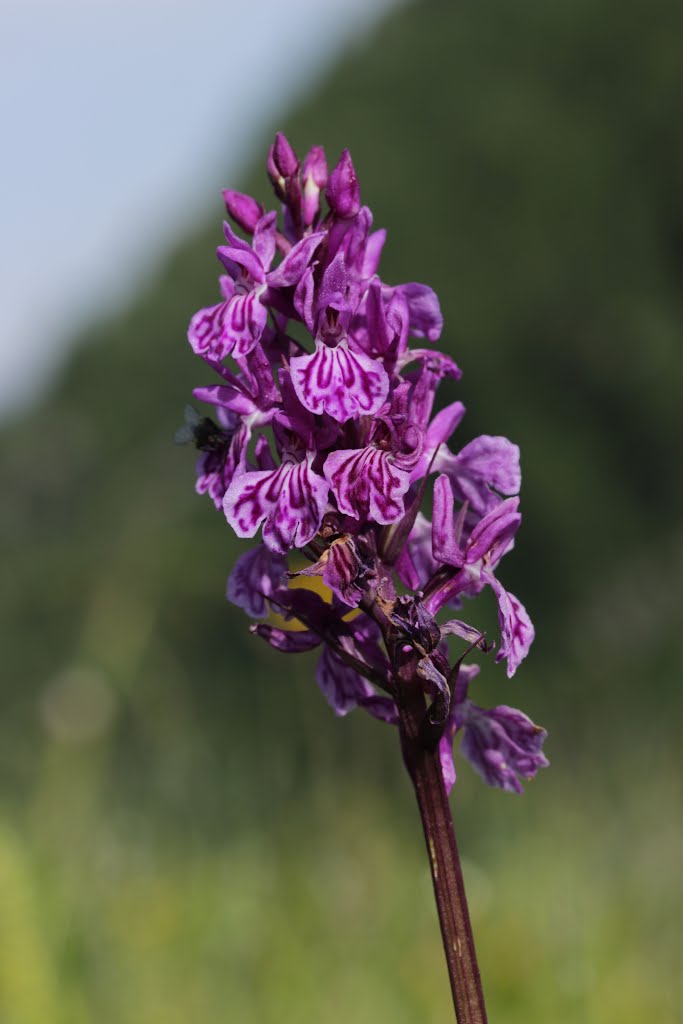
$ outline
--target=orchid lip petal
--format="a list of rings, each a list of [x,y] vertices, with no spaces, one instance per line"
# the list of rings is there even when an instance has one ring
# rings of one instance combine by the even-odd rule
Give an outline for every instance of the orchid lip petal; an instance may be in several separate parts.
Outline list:
[[[341,424],[356,417],[375,414],[385,402],[389,389],[389,377],[381,363],[361,353],[351,352],[345,339],[332,349],[318,339],[314,353],[293,358],[290,364],[293,384],[298,397],[304,407],[316,414],[326,412]]]
[[[363,449],[334,451],[328,455],[323,470],[337,501],[340,511],[356,519],[369,519],[381,525],[388,525],[402,517],[405,511],[403,498],[409,486],[409,472],[397,467],[391,453],[370,446]]]
[[[233,480],[225,495],[223,506],[226,517],[239,537],[253,537],[263,523],[263,542],[274,552],[285,553],[291,547],[304,547],[318,531],[325,509],[329,487],[327,481],[314,473],[311,466],[315,453],[310,453],[302,462],[286,461],[274,470],[262,470],[246,472]]]
[[[282,581],[286,567],[286,559],[280,555],[274,554],[263,544],[244,553],[237,561],[228,580],[226,591],[226,596],[230,602],[240,607],[252,618],[264,618],[268,613],[267,598],[272,595]]]

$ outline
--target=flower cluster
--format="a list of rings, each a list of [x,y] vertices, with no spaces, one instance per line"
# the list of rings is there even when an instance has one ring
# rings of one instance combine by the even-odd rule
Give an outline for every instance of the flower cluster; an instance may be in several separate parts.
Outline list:
[[[263,542],[240,557],[228,581],[228,598],[257,620],[252,631],[283,652],[322,648],[316,681],[339,716],[359,706],[388,723],[398,722],[397,666],[412,658],[414,683],[427,695],[426,717],[440,750],[445,783],[453,783],[452,741],[461,732],[463,753],[489,784],[516,791],[547,762],[541,750],[546,733],[520,712],[502,705],[487,711],[470,701],[467,690],[478,668],[449,660],[448,637],[463,641],[468,649],[491,650],[480,631],[457,618],[438,624],[441,609],[459,609],[488,586],[497,600],[501,639],[497,653],[511,677],[529,650],[535,632],[522,603],[499,582],[498,568],[518,529],[519,449],[504,437],[480,436],[457,451],[448,445],[466,410],[457,400],[434,412],[436,390],[443,380],[458,381],[462,373],[452,358],[430,347],[440,338],[443,322],[437,295],[424,284],[387,285],[377,274],[386,232],[374,229],[371,211],[361,204],[359,184],[348,150],[329,173],[324,149],[314,146],[301,163],[283,134],[277,135],[268,155],[267,171],[283,213],[280,219],[249,196],[231,190],[223,193],[228,215],[247,240],[226,223],[217,256],[225,272],[219,279],[220,301],[194,314],[187,334],[193,350],[215,374],[215,383],[194,390],[195,398],[215,407],[214,418],[201,418],[190,407],[185,431],[200,451],[196,490],[209,494],[239,538],[253,538],[261,531]],[[320,576],[330,598],[291,582],[297,576]],[[419,511],[433,478],[432,522]]]

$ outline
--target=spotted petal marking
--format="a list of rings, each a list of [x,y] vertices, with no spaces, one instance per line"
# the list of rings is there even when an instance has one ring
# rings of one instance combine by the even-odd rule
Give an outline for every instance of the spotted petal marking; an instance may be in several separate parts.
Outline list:
[[[381,362],[359,352],[351,352],[345,339],[335,347],[329,347],[319,339],[314,353],[291,358],[292,381],[297,395],[303,405],[314,414],[327,413],[336,420],[342,423],[359,416],[375,414],[385,402],[389,388],[389,378]]]
[[[367,517],[381,525],[389,525],[403,516],[405,510],[403,498],[410,484],[410,472],[400,469],[395,465],[392,453],[371,446],[358,450],[340,450],[329,455],[324,466],[324,473],[336,498],[340,511],[362,521]]]
[[[226,492],[223,507],[227,519],[239,537],[253,537],[263,523],[263,541],[272,552],[285,554],[290,547],[304,547],[317,534],[326,506],[329,486],[326,480],[314,473],[311,466],[315,453],[310,452],[302,462],[287,460],[274,470],[246,472],[235,478]]]

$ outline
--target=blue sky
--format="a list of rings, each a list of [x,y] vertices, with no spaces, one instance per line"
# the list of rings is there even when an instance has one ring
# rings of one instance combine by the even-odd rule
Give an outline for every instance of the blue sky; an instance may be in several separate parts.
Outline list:
[[[339,51],[362,34],[397,0],[291,0],[284,4],[269,0],[26,0],[0,0],[0,135],[5,153],[0,208],[4,244],[0,250],[3,314],[0,330],[0,417],[21,406],[48,383],[74,330],[99,311],[108,312],[134,288],[136,282],[250,158],[255,138],[319,77]]]

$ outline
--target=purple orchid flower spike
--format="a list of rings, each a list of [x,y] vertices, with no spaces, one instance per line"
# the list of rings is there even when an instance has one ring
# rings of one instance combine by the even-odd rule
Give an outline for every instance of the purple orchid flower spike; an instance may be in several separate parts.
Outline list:
[[[436,293],[424,283],[386,284],[379,272],[386,231],[374,228],[371,210],[362,204],[357,174],[347,149],[329,173],[324,149],[314,145],[301,163],[284,134],[277,133],[266,163],[279,210],[269,210],[251,196],[228,189],[223,193],[228,216],[249,238],[248,242],[224,224],[225,244],[219,247],[221,302],[192,316],[188,336],[192,349],[217,376],[193,395],[212,408],[211,418],[189,409],[177,439],[192,441],[199,452],[197,491],[209,494],[239,538],[253,538],[262,529],[262,542],[239,556],[227,583],[227,598],[255,620],[250,632],[279,652],[294,654],[320,649],[316,681],[335,714],[342,717],[357,708],[397,730],[422,817],[458,1019],[468,1024],[486,1020],[447,796],[456,779],[453,741],[460,734],[460,751],[487,784],[515,793],[547,763],[543,750],[546,733],[521,712],[505,705],[484,710],[468,694],[480,668],[472,662],[493,650],[511,678],[529,652],[535,631],[523,604],[497,578],[502,558],[512,550],[520,523],[520,449],[505,437],[483,435],[457,447],[452,440],[466,409],[454,393],[462,374],[454,358],[431,347],[442,336],[443,316]],[[498,635],[489,638],[460,617],[441,622],[445,608],[461,609],[489,587],[498,605]],[[432,521],[421,511],[433,482]],[[301,577],[313,578],[320,592],[301,587]]]
[[[250,538],[263,528],[263,545],[251,559],[242,557],[231,581],[231,597],[250,615],[267,614],[271,596],[289,570],[283,561],[290,550],[304,550],[311,564],[295,573],[320,577],[341,608],[365,608],[365,617],[397,628],[395,576],[422,599],[425,614],[432,617],[444,606],[460,607],[489,586],[497,599],[500,633],[496,656],[513,675],[530,649],[535,632],[523,604],[497,579],[499,560],[512,548],[519,523],[519,449],[505,438],[482,435],[457,450],[448,446],[466,411],[456,398],[434,413],[438,388],[460,379],[461,371],[451,357],[430,348],[410,348],[410,337],[434,343],[442,334],[443,318],[437,295],[425,284],[388,285],[378,276],[385,231],[373,229],[372,211],[362,205],[355,167],[347,150],[329,173],[324,148],[314,145],[301,163],[286,137],[279,132],[269,152],[267,170],[283,212],[283,224],[255,198],[233,190],[223,192],[229,216],[251,239],[240,239],[227,224],[218,256],[226,271],[221,280],[222,302],[194,315],[188,335],[195,352],[218,373],[217,383],[196,389],[194,397],[215,407],[216,424],[193,437],[199,450],[197,490],[209,493],[239,537]],[[417,645],[417,674],[422,692],[446,694],[450,669],[440,646],[429,651]],[[433,522],[420,512],[428,475],[435,473]],[[311,335],[308,345],[288,329],[293,320]],[[462,622],[461,638],[476,629]],[[231,355],[237,369],[222,365]],[[282,260],[272,267],[278,249]]]

